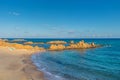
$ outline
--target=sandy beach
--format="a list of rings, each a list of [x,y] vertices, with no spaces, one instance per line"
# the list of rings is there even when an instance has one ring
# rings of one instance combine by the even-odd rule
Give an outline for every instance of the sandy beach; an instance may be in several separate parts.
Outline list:
[[[43,80],[43,76],[44,77],[42,72],[38,71],[34,65],[32,63],[30,59],[31,54],[32,52],[27,50],[21,49],[10,50],[8,47],[0,47],[0,80]]]

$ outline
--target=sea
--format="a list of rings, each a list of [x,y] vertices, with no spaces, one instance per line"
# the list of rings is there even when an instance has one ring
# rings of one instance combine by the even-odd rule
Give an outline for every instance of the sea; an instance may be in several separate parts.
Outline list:
[[[39,42],[43,42],[45,43],[49,41],[62,40],[68,42],[69,42],[72,40],[75,42],[80,42],[78,41],[84,40],[84,41],[89,43],[94,42],[95,44],[99,44],[103,46],[98,48],[84,49],[66,50],[60,51],[45,51],[47,52],[33,54],[31,57],[31,59],[36,66],[38,70],[42,71],[44,73],[45,79],[46,80],[120,80],[120,39],[118,38],[114,38],[108,39],[104,38],[94,39],[38,39],[32,38],[30,39],[24,39],[27,41]],[[36,45],[41,47],[48,48],[49,48],[50,45],[48,44],[35,44],[31,46],[36,46]],[[11,38],[10,40],[12,40]],[[22,45],[22,42],[21,43]]]

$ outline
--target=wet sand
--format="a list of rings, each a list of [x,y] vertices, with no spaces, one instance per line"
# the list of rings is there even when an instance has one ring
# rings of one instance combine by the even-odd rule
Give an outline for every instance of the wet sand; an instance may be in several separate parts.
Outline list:
[[[42,72],[38,71],[37,69],[32,63],[30,59],[30,57],[33,52],[27,50],[21,49],[10,50],[10,48],[6,47],[0,47],[0,80],[44,80],[44,76]]]

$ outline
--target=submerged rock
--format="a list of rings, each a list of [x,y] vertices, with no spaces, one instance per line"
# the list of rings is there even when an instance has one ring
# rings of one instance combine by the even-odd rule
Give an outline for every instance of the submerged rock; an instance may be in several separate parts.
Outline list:
[[[74,41],[70,41],[70,44],[74,44]]]
[[[42,42],[34,42],[30,41],[28,42],[24,42],[25,45],[29,45],[36,44],[45,44]]]
[[[15,39],[10,42],[23,42],[27,40],[24,39]]]
[[[44,44],[44,42],[36,42],[33,44]]]
[[[25,45],[30,45],[34,43],[30,41],[31,42],[24,42]]]

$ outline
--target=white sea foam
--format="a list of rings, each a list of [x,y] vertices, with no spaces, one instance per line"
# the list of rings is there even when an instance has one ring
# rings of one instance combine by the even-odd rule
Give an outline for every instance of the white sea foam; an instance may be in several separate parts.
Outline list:
[[[103,47],[112,47],[112,45],[106,45]]]
[[[45,80],[67,80],[61,77],[62,76],[55,75],[47,71],[46,68],[43,67],[39,64],[41,63],[34,62],[34,63],[38,68],[38,70],[43,72],[45,77]],[[32,56],[32,59],[35,60],[37,58],[34,56]]]
[[[44,70],[45,79],[50,80],[66,80],[60,76],[52,74],[52,73],[45,71]]]

